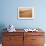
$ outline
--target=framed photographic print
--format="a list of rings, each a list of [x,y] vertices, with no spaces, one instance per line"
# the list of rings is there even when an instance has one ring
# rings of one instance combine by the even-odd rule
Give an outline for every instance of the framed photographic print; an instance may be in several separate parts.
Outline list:
[[[18,10],[18,19],[33,19],[34,17],[34,8],[30,7],[19,7]]]

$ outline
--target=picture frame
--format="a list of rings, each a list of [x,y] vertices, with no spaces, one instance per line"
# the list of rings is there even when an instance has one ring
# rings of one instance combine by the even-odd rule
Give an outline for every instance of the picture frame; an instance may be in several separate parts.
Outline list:
[[[18,10],[18,19],[33,19],[34,17],[34,8],[30,7],[19,7]]]

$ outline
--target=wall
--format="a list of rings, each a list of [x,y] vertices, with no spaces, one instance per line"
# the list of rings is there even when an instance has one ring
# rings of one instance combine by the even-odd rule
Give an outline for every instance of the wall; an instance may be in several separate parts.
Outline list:
[[[8,26],[9,24],[13,24],[16,28],[17,29],[21,29],[34,27],[38,27],[42,28],[46,33],[46,7],[45,3],[46,5],[46,0],[0,0],[0,32],[2,28],[3,26],[3,28]],[[21,6],[29,7],[33,7],[35,11],[35,18],[31,20],[23,20],[17,19],[17,8]],[[40,25],[40,26],[39,27],[39,25]]]
[[[46,7],[45,3],[46,5],[46,0],[42,1],[44,0],[1,0],[1,11],[0,20],[0,24],[4,24],[6,26],[10,24],[16,25],[14,26],[19,29],[27,28],[31,27],[29,28],[34,27],[38,27],[40,25],[42,27],[46,28],[46,20],[45,22],[46,18]],[[31,20],[21,20],[17,19],[17,8],[22,6],[29,7],[33,7],[35,11],[35,18]]]

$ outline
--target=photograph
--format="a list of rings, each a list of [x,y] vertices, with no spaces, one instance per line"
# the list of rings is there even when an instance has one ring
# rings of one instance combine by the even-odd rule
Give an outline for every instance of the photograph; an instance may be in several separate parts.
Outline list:
[[[33,19],[34,15],[34,8],[30,7],[19,7],[18,10],[18,18],[21,19]]]

